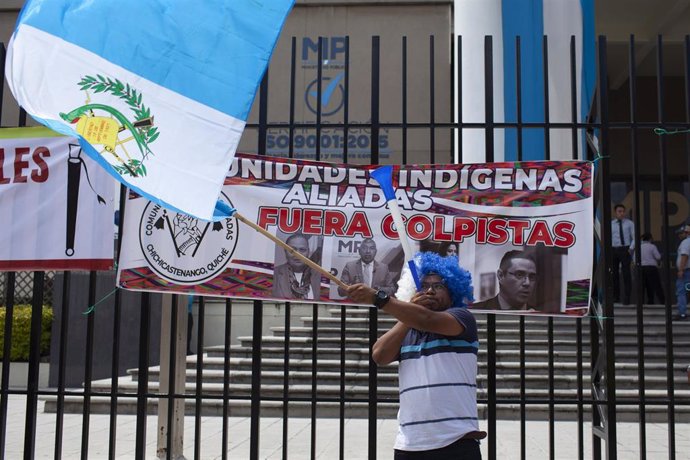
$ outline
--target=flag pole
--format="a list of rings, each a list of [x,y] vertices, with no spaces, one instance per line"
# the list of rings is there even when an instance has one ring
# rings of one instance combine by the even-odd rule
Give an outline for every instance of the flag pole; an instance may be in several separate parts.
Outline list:
[[[297,251],[271,233],[261,227],[234,210],[229,217],[235,217],[235,218],[267,237],[290,253],[292,255],[298,258],[311,268],[317,271],[344,289],[347,289],[349,286],[322,267],[307,257]]]

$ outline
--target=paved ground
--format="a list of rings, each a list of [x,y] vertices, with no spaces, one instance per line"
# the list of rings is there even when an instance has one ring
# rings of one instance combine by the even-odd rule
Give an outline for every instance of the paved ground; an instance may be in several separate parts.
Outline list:
[[[10,396],[5,455],[7,459],[23,458],[25,397],[21,396]],[[316,425],[316,458],[326,460],[337,459],[339,450],[339,421],[332,419],[318,419]],[[289,420],[288,459],[310,459],[311,428],[309,419],[294,418]],[[260,459],[282,459],[282,418],[264,418],[261,422]],[[345,431],[345,459],[367,459],[367,420],[347,419]],[[54,457],[55,431],[55,414],[42,413],[43,402],[39,402],[38,424],[36,436],[36,459],[50,459]],[[520,424],[515,421],[499,421],[497,428],[498,437],[497,458],[503,460],[520,459]],[[222,421],[221,417],[203,417],[201,428],[201,459],[221,458]],[[91,415],[90,423],[88,459],[106,459],[108,453],[109,419],[108,415]],[[229,423],[229,459],[245,459],[249,457],[249,418],[233,417]],[[527,457],[531,460],[548,459],[548,422],[528,422],[526,439]],[[82,415],[66,414],[64,421],[64,428],[62,457],[66,459],[79,458],[81,454]],[[130,415],[122,415],[117,418],[117,458],[134,459],[136,417]],[[556,427],[556,459],[577,459],[577,426],[575,422],[557,422]],[[618,459],[639,459],[639,425],[631,423],[619,423],[618,428]],[[647,427],[647,458],[653,459],[668,458],[668,428],[667,424],[649,423]],[[378,425],[378,460],[391,459],[393,441],[396,431],[396,421],[383,419]],[[676,458],[686,458],[690,449],[690,424],[676,424]],[[156,433],[157,417],[149,416],[147,422],[147,458],[156,459]],[[185,456],[188,460],[194,458],[194,417],[185,417]],[[591,426],[585,425],[585,458],[591,458]],[[485,442],[482,446],[484,458],[488,459]]]

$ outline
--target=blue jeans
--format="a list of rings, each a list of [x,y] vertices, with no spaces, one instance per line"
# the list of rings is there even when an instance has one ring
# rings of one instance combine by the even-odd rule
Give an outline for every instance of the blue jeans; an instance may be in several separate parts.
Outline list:
[[[687,291],[686,287],[690,282],[690,269],[685,269],[683,273],[683,279],[677,278],[676,281],[676,291],[678,310],[679,315],[685,316],[687,313],[687,299],[686,295]]]

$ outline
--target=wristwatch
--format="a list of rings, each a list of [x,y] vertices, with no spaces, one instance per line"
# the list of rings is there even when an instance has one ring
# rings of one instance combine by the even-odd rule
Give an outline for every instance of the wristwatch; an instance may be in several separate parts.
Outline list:
[[[374,300],[373,304],[379,309],[381,309],[389,302],[390,298],[390,296],[386,291],[382,290],[378,290],[375,294]]]

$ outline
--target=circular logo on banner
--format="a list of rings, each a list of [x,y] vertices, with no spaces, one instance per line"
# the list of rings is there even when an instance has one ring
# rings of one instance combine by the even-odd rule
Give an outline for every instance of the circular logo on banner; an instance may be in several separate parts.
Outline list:
[[[207,222],[194,217],[168,210],[155,203],[149,203],[142,214],[139,237],[142,252],[151,270],[162,278],[178,284],[198,284],[213,278],[222,272],[231,259],[238,241],[238,224],[236,218],[230,218],[217,222]],[[222,197],[232,208],[232,204],[226,194],[221,193]]]

